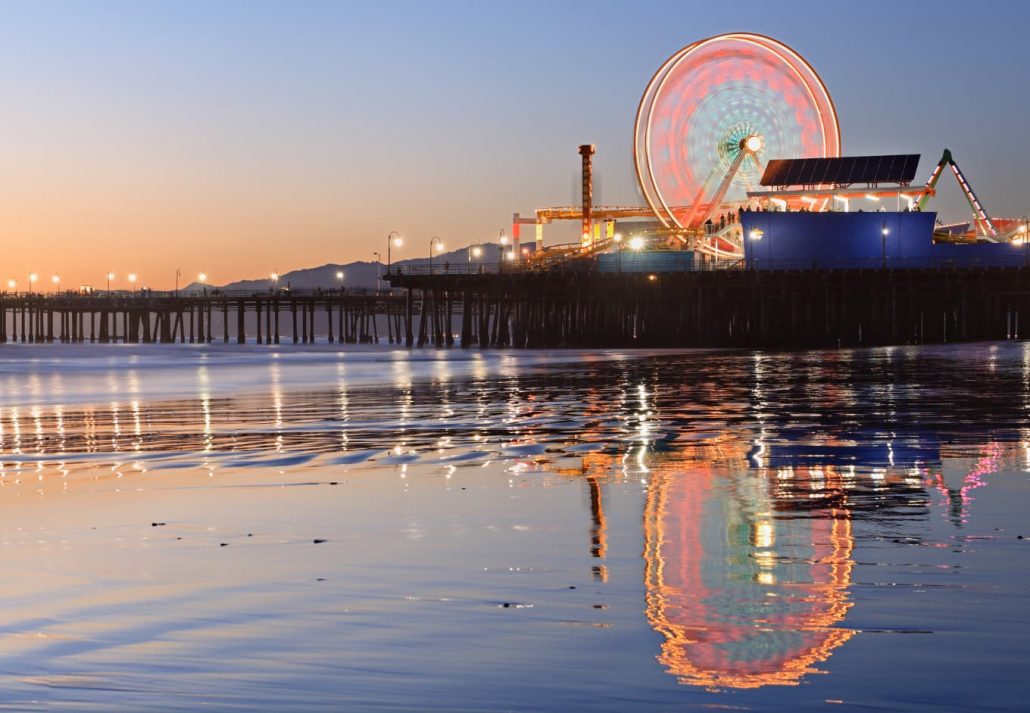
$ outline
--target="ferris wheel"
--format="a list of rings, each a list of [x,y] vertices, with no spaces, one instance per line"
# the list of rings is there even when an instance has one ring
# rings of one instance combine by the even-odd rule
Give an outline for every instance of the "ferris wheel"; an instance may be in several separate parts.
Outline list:
[[[748,33],[729,33],[692,43],[671,56],[657,71],[642,96],[635,123],[634,160],[640,186],[651,209],[667,228],[688,230],[701,228],[709,219],[746,201],[746,191],[756,186],[769,158],[839,157],[841,144],[837,115],[828,91],[811,65],[787,45],[767,37]],[[697,248],[705,252],[737,253],[741,248],[739,241],[716,238],[703,239]]]

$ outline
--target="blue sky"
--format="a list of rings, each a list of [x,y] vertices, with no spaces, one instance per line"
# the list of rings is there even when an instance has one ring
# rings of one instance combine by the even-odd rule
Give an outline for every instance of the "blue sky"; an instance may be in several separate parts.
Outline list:
[[[0,2],[0,86],[6,109],[0,116],[0,189],[6,196],[0,216],[0,239],[26,245],[11,257],[12,272],[53,269],[88,276],[113,268],[146,272],[155,287],[168,283],[169,265],[208,271],[216,281],[328,262],[370,258],[393,228],[411,237],[401,256],[419,255],[435,233],[453,247],[495,237],[514,212],[573,202],[578,168],[577,144],[589,142],[598,146],[599,201],[638,203],[631,153],[633,120],[643,86],[666,56],[695,39],[727,31],[758,31],[790,44],[817,67],[838,107],[845,154],[919,152],[921,181],[946,147],[950,147],[991,213],[1022,216],[1030,207],[1026,188],[1029,43],[1030,9],[1023,2],[734,2],[262,2],[258,0],[114,2]],[[940,197],[945,215],[962,216],[956,192],[947,188]]]

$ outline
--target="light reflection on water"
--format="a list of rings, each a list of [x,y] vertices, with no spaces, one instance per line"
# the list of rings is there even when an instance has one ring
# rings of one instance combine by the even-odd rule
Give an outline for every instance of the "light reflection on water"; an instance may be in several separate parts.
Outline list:
[[[237,639],[282,650],[281,666],[235,648],[224,674],[241,678],[218,698],[213,684],[198,685],[215,705],[374,706],[458,708],[511,707],[484,692],[514,670],[536,670],[524,658],[545,643],[577,653],[577,663],[559,659],[562,680],[523,680],[523,707],[619,709],[626,694],[640,707],[729,702],[759,708],[843,700],[896,705],[867,686],[869,663],[847,655],[888,658],[886,633],[943,633],[977,587],[1000,593],[984,629],[1006,643],[1010,665],[1026,662],[1008,604],[1013,562],[1028,563],[1011,527],[1025,507],[1030,459],[1030,357],[1020,344],[786,354],[690,353],[519,365],[515,357],[438,359],[425,368],[393,353],[373,380],[366,365],[330,355],[301,367],[277,357],[252,360],[242,381],[258,389],[223,388],[209,358],[178,367],[181,399],[145,399],[153,388],[139,369],[93,375],[105,388],[105,402],[74,398],[0,407],[0,512],[19,525],[0,529],[4,551],[33,572],[32,552],[83,558],[70,575],[99,601],[124,600],[126,621],[157,616],[148,603],[171,605],[181,596],[188,615],[148,634],[150,624],[124,624],[139,647],[168,646],[178,674],[202,674],[196,662],[223,652],[218,628],[237,625]],[[153,670],[137,671],[121,655],[77,664],[59,646],[46,648],[48,664],[11,652],[18,640],[0,652],[27,689],[74,690],[71,703],[100,700],[79,677],[99,663],[123,669],[97,685],[128,680],[143,693],[178,696]],[[139,546],[183,577],[196,577],[219,547],[268,546],[208,580],[140,593],[138,580],[105,582],[102,552]],[[28,626],[14,615],[0,616],[0,629],[89,640],[94,610],[50,593],[24,611],[57,625]],[[190,559],[165,551],[164,532],[87,534],[94,504],[121,523],[179,501],[175,540],[200,543]],[[335,563],[277,553],[310,524],[354,545]],[[318,570],[344,581],[330,598],[280,588],[275,575]],[[936,585],[954,599],[930,606],[890,603],[889,590],[932,591]],[[453,631],[470,627],[501,643],[494,666],[476,660],[483,652]],[[520,633],[482,613],[482,606],[532,612]],[[340,618],[340,600],[362,611],[360,624],[389,634],[354,633]],[[538,564],[507,569],[529,583],[494,582],[501,555]],[[457,680],[424,659],[436,649],[467,675]],[[256,698],[252,674],[280,680],[277,695]],[[404,606],[432,601],[442,589],[449,608],[414,615]],[[347,504],[312,489],[347,479]],[[241,487],[263,490],[305,485],[289,496],[241,496]],[[995,687],[1001,708],[1018,703],[1018,688]],[[620,671],[593,672],[597,645]],[[585,612],[564,602],[577,587],[591,596]],[[449,498],[478,489],[474,509],[456,507]],[[345,670],[319,671],[317,656],[339,657]],[[373,674],[352,669],[366,655],[381,662]],[[996,520],[973,516],[981,494]],[[445,696],[427,705],[421,696],[427,687]],[[1004,496],[988,498],[996,478],[1002,478]],[[928,656],[925,642],[899,647]],[[940,690],[914,690],[941,704]],[[276,630],[282,626],[304,632],[305,640]],[[88,537],[99,537],[99,551],[89,554]],[[294,617],[278,611],[305,602]],[[916,618],[898,621],[890,607]],[[1004,552],[984,549],[1005,539]],[[395,676],[421,681],[400,686]]]

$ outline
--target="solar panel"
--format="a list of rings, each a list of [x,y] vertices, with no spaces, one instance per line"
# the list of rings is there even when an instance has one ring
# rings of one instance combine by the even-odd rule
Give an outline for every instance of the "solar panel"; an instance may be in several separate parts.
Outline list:
[[[761,186],[795,186],[829,184],[849,185],[859,183],[909,183],[914,179],[919,162],[920,154],[906,155],[865,156],[853,157],[782,159],[770,160],[760,181]]]

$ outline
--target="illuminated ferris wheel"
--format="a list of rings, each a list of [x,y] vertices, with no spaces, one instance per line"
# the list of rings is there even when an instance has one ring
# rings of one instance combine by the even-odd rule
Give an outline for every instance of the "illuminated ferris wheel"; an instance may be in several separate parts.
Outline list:
[[[641,189],[652,210],[667,228],[688,230],[701,228],[707,221],[746,202],[746,191],[757,186],[768,158],[837,157],[842,147],[835,107],[821,79],[809,63],[787,45],[767,37],[746,33],[730,33],[695,42],[674,53],[653,76],[642,97],[635,122],[634,160]],[[729,231],[704,238],[696,246],[704,252],[735,254],[741,250],[739,235]]]

